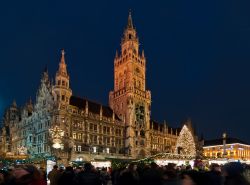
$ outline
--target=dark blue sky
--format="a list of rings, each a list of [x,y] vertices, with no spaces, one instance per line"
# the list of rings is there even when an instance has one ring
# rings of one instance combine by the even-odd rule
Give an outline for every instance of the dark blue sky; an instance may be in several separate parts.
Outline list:
[[[66,60],[71,79],[71,85],[74,95],[83,96],[107,104],[108,100],[108,93],[113,87],[113,61],[116,49],[120,49],[120,40],[127,21],[128,11],[132,8],[132,15],[140,40],[141,46],[145,51],[145,55],[147,59],[147,86],[152,92],[152,118],[161,121],[166,120],[173,126],[179,126],[181,121],[186,118],[191,118],[199,131],[207,138],[220,137],[224,130],[230,135],[250,142],[250,105],[250,14],[248,1],[222,0],[198,1],[179,0],[171,1],[137,1],[133,0],[121,1],[113,0],[85,1],[81,0],[75,1],[58,0],[40,1],[22,1],[16,0],[1,2],[0,10],[0,114],[15,98],[19,106],[23,105],[31,96],[34,100],[40,81],[41,74],[45,66],[48,65],[50,75],[54,75],[60,59],[60,51],[63,47],[66,52]]]

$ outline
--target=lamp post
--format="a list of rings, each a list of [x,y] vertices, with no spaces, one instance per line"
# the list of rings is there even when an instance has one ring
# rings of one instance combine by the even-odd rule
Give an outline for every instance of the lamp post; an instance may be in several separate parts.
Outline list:
[[[227,138],[226,133],[223,133],[223,155],[225,158],[227,154],[226,151],[226,136]]]

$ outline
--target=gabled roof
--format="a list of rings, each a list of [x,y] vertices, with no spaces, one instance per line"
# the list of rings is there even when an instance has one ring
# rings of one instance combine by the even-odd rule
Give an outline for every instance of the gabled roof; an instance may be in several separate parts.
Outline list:
[[[219,138],[221,139],[206,140],[204,142],[204,146],[210,146],[219,145],[223,145],[223,138]],[[250,144],[239,139],[235,138],[228,137],[227,139],[226,137],[226,144],[232,144],[237,143],[249,145]]]
[[[74,96],[71,96],[70,101],[70,105],[78,107],[80,109],[85,109],[86,107],[87,101],[88,103],[88,111],[94,114],[100,114],[100,111],[102,107],[102,115],[106,117],[111,118],[113,117],[113,110],[109,107],[95,102],[87,99]],[[115,114],[115,119],[121,121],[119,117]]]

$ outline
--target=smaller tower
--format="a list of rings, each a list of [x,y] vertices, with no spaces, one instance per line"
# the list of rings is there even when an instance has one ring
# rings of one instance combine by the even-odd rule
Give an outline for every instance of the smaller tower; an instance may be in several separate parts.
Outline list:
[[[31,97],[30,97],[29,101],[26,103],[26,107],[28,114],[29,117],[32,113],[33,109],[33,105]]]
[[[11,121],[13,123],[18,120],[18,109],[17,104],[15,100],[13,100],[13,102],[9,109],[9,119],[8,117],[9,121]]]
[[[67,71],[67,66],[65,62],[65,53],[63,49],[61,52],[61,60],[59,64],[59,68],[56,74],[55,80],[55,84],[53,87],[53,94],[55,102],[57,102],[57,105],[65,104],[65,105],[69,104],[69,101],[72,94],[72,90],[70,89],[69,80],[70,79],[68,74]]]

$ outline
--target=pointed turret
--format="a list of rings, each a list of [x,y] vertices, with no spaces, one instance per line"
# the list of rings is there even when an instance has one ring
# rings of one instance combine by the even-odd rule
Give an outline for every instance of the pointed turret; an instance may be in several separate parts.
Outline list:
[[[142,50],[142,58],[145,58],[144,50]]]
[[[14,99],[12,103],[12,107],[16,108],[17,106],[16,100]]]
[[[86,101],[85,111],[86,117],[88,114],[88,101]]]
[[[118,51],[116,50],[115,58],[118,58]]]
[[[100,120],[102,120],[103,114],[103,109],[101,104],[100,109]]]
[[[136,30],[134,28],[132,21],[132,16],[130,11],[129,13],[127,26],[124,31],[124,35],[122,39],[122,46],[123,44],[128,45],[124,43],[127,43],[129,40],[129,42],[131,41],[135,44],[137,45],[136,48],[137,51],[139,46],[138,43],[139,45],[139,40],[136,34]]]
[[[67,66],[65,62],[65,52],[63,49],[61,52],[61,59],[59,65],[59,69],[57,73],[68,78],[67,70]]]
[[[134,29],[133,26],[132,18],[131,11],[130,9],[128,19],[127,29]]]
[[[59,64],[59,68],[56,74],[55,83],[54,88],[53,86],[53,91],[54,99],[59,103],[68,104],[71,96],[72,94],[72,92],[70,88],[69,81],[69,76],[67,72],[67,66],[65,62],[65,52],[63,49],[61,52],[61,59]]]
[[[28,102],[29,105],[32,105],[32,100],[31,95]]]
[[[64,58],[65,52],[63,48],[61,51],[61,63],[65,64],[65,56]]]
[[[30,97],[26,105],[27,110],[29,115],[30,115],[30,114],[33,110],[32,98]]]
[[[44,83],[48,85],[49,83],[49,77],[47,65],[46,65],[42,74],[41,82],[46,82]]]
[[[48,73],[48,69],[47,64],[44,69],[44,73]]]

